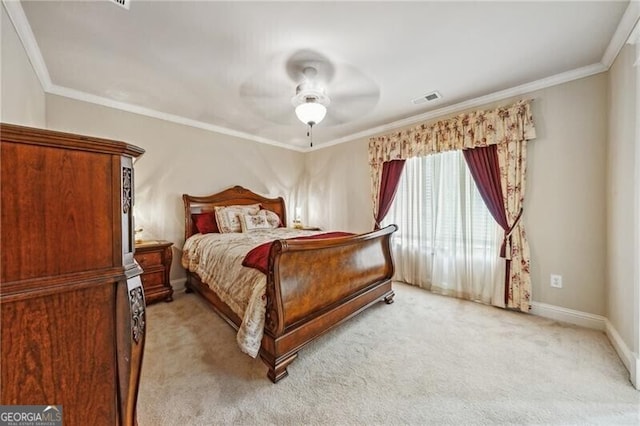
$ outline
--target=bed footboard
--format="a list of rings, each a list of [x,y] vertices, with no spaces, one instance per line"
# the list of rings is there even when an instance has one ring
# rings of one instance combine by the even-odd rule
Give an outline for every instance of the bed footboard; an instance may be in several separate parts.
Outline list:
[[[274,243],[270,253],[267,282],[267,305],[265,329],[260,355],[269,368],[268,376],[275,383],[287,375],[287,367],[296,357],[299,350],[307,343],[373,304],[382,300],[392,304],[394,294],[391,285],[394,269],[390,248],[391,234],[397,230],[397,226],[392,225],[370,233],[341,238],[302,240],[279,240]]]

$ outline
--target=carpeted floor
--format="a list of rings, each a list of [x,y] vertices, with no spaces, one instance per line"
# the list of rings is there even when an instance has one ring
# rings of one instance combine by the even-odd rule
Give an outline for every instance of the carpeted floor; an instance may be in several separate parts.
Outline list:
[[[559,323],[546,319],[436,295],[404,284],[393,284],[397,294],[393,305],[378,304],[324,336],[303,350],[289,368],[289,376],[274,386],[266,377],[266,368],[261,361],[242,354],[236,346],[234,331],[195,295],[178,292],[173,303],[152,305],[147,309],[148,329],[138,405],[139,426],[172,425],[263,424],[296,425],[414,424],[418,425],[529,424],[570,425],[583,424],[640,424],[640,394],[628,382],[628,373],[603,333]]]

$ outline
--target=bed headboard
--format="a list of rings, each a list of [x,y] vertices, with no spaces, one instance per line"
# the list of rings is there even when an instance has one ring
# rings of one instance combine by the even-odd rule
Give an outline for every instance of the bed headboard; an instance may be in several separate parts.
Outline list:
[[[282,225],[286,227],[286,211],[283,197],[271,198],[266,198],[247,189],[240,186],[235,186],[221,192],[207,196],[194,196],[187,194],[182,195],[185,211],[185,240],[198,231],[195,231],[191,214],[213,211],[215,206],[242,205],[260,203],[264,209],[271,210],[279,215]]]

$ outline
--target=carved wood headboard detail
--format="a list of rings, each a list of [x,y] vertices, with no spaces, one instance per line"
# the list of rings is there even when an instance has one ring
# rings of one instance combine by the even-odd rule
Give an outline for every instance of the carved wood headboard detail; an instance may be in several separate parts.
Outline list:
[[[283,197],[272,198],[268,198],[255,193],[241,186],[235,186],[221,192],[207,196],[194,196],[187,194],[182,195],[185,211],[185,240],[195,233],[191,214],[213,211],[215,206],[242,205],[260,203],[262,208],[270,210],[278,214],[281,220],[283,226],[286,226],[286,209]]]

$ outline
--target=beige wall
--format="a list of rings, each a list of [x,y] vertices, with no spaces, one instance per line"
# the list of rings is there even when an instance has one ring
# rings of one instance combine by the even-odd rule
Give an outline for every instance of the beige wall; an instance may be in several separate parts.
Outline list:
[[[182,193],[207,194],[240,183],[266,195],[285,195],[291,213],[295,206],[302,207],[305,224],[359,232],[370,230],[372,220],[366,138],[303,154],[52,95],[45,97],[3,7],[2,14],[2,120],[12,122],[124,140],[144,148],[148,151],[136,164],[137,216],[145,238],[163,238],[173,241],[179,247],[183,239]],[[616,276],[627,273],[624,267],[610,269],[609,304],[605,302],[606,231],[621,234],[615,214],[627,214],[622,204],[606,198],[607,87],[622,93],[616,82],[610,83],[606,73],[530,93],[539,137],[529,144],[529,178],[525,208],[525,221],[530,239],[532,258],[533,300],[601,315],[610,314],[627,339],[630,333],[622,314],[631,302],[623,296],[629,289],[618,284],[627,280]],[[563,274],[564,289],[551,289],[548,282],[550,273]],[[604,199],[615,207],[607,225]],[[616,166],[611,166],[610,181],[623,179]],[[178,251],[173,270],[174,278],[183,275],[177,265]],[[610,155],[627,158],[615,145]],[[610,73],[618,74],[620,58]],[[608,161],[617,165],[617,160],[611,156]]]
[[[637,144],[635,140],[637,114],[636,107],[636,71],[633,65],[635,54],[633,45],[626,45],[621,51],[609,72],[609,137],[607,163],[607,236],[607,318],[630,349],[637,352],[638,348],[637,336],[638,331],[632,314],[637,307],[638,301],[634,299],[634,265],[638,261],[638,253],[634,252],[634,237],[633,232],[634,220],[634,199],[639,188],[634,176],[635,168],[639,166],[635,163]]]
[[[532,263],[533,300],[598,315],[605,315],[605,267],[606,245],[605,222],[606,215],[604,203],[605,193],[607,120],[606,94],[608,77],[604,73],[535,92],[531,96],[535,99],[533,111],[537,126],[538,138],[529,144],[528,178],[525,221],[531,247]],[[553,273],[563,275],[564,289],[550,288],[549,275]]]
[[[3,5],[0,7],[1,23],[1,61],[0,70],[1,74],[0,121],[10,123],[36,127],[45,127],[45,94],[14,28]]]
[[[301,184],[303,194],[309,194],[308,204],[304,210],[308,213],[305,217],[305,222],[312,226],[319,226],[325,229],[344,230],[354,232],[363,232],[370,231],[373,223],[372,209],[370,195],[370,178],[369,169],[366,161],[368,154],[366,141],[360,140],[340,144],[330,148],[313,151],[306,154],[305,161],[305,178]]]
[[[181,197],[183,193],[198,195],[208,195],[238,184],[266,196],[284,196],[288,207],[296,202],[296,186],[301,177],[304,165],[302,153],[236,138],[109,108],[53,95],[47,95],[46,106],[48,128],[125,141],[144,148],[147,152],[135,162],[136,174],[135,178],[136,196],[135,212],[137,225],[144,229],[143,238],[148,239],[165,239],[175,243],[172,277],[176,279],[185,276],[179,264],[180,251],[184,238],[184,211]]]
[[[599,315],[605,315],[605,207],[603,201],[605,194],[605,168],[607,125],[607,77],[605,73],[534,92],[526,96],[534,98],[533,109],[538,138],[528,144],[528,180],[524,219],[530,242],[532,259],[533,300]],[[318,198],[312,209],[318,223],[329,228],[370,229],[372,221],[367,151],[368,138],[318,150],[307,154],[306,171],[312,194]],[[549,286],[550,273],[563,275],[564,289],[554,289]],[[513,99],[500,102],[501,106],[510,103]],[[482,108],[493,108],[497,103]]]

